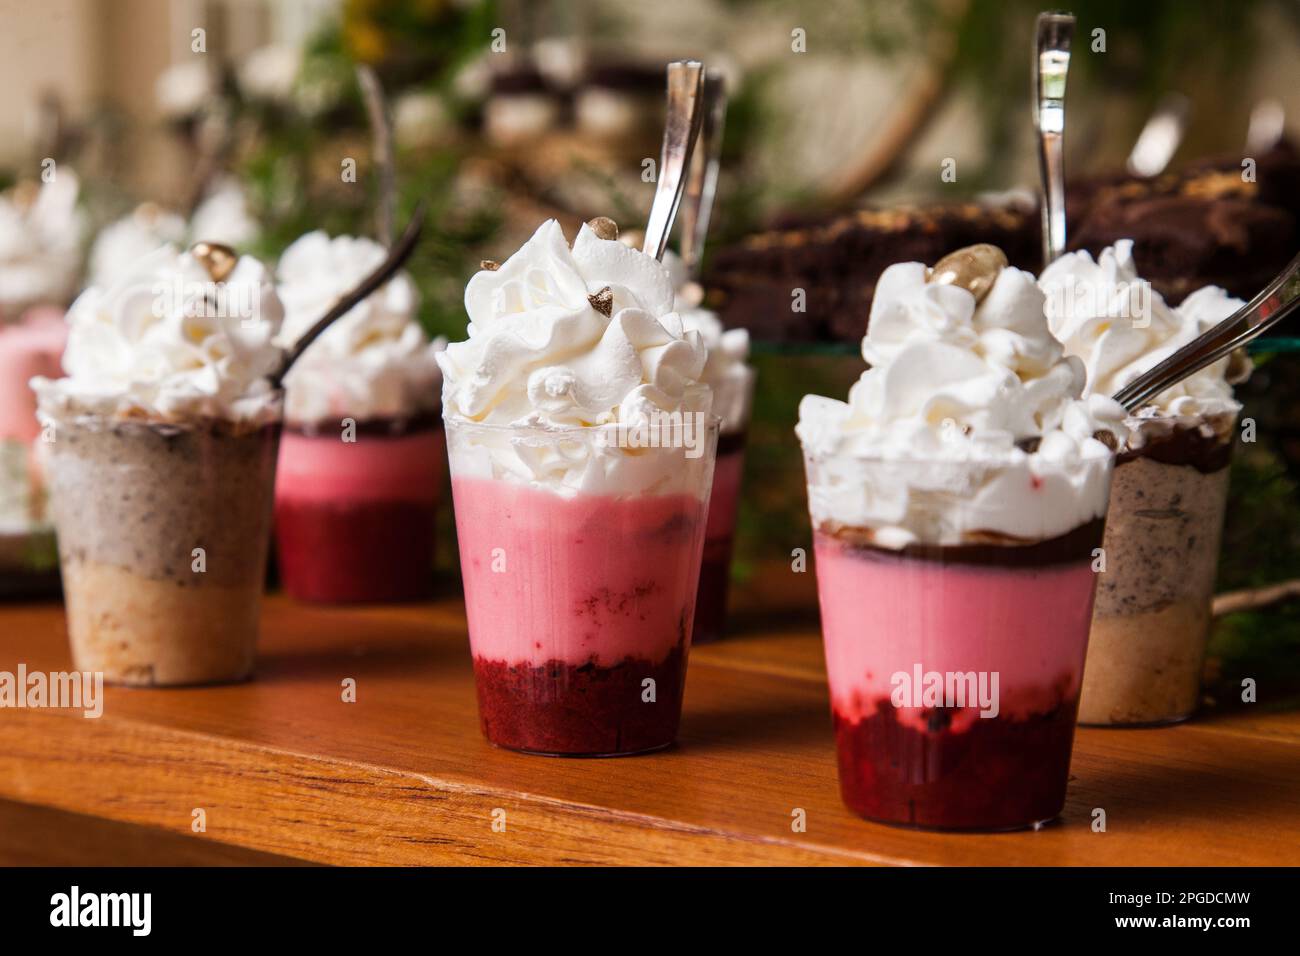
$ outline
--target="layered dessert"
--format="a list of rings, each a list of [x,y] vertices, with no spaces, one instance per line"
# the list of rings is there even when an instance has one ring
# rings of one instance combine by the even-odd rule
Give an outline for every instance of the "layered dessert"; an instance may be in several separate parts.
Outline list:
[[[61,316],[30,310],[21,321],[0,325],[0,596],[42,596],[58,592],[58,563],[53,531],[47,516],[43,458],[34,397],[27,383],[34,376],[58,377],[67,326]]]
[[[286,378],[285,422],[276,487],[276,534],[280,571],[286,591],[300,600],[327,602],[398,601],[428,596],[432,580],[436,511],[444,475],[445,448],[439,410],[441,377],[434,355],[443,342],[430,342],[416,320],[417,294],[409,275],[402,272],[329,327],[307,350]],[[278,267],[279,293],[286,311],[281,338],[286,345],[300,338],[342,297],[385,259],[385,249],[373,240],[314,232],[301,237],[286,250]]]
[[[1195,710],[1198,700],[1228,487],[1229,463],[1238,411],[1231,384],[1248,374],[1247,360],[1233,356],[1208,367],[1158,396],[1128,421],[1133,433],[1116,466],[1105,543],[1106,567],[1099,579],[1079,720],[1092,724],[1144,724],[1183,720]],[[1195,291],[1174,309],[1135,271],[1132,242],[1126,240],[1104,250],[1096,260],[1084,252],[1067,254],[1045,270],[1040,280],[1052,328],[1069,353],[1086,362],[1089,392],[1109,396],[1232,313],[1243,303],[1212,286]]]
[[[710,391],[699,382],[707,357],[700,334],[685,329],[675,309],[672,280],[660,262],[617,241],[614,223],[602,219],[582,227],[571,249],[556,221],[545,222],[522,248],[501,265],[490,262],[466,286],[469,340],[452,344],[437,357],[444,374],[444,410],[469,631],[483,732],[491,743],[532,753],[615,756],[660,748],[673,743],[679,723],[717,437],[717,421],[709,418]]]
[[[724,329],[716,313],[701,306],[702,289],[688,279],[680,258],[666,252],[665,261],[676,287],[675,304],[685,328],[699,333],[709,354],[700,380],[713,391],[713,412],[721,421],[692,640],[697,644],[716,640],[724,633],[731,564],[744,464],[744,454],[752,405],[755,371],[746,363],[749,355],[749,335],[746,329]]]
[[[869,366],[850,392],[848,403],[811,395],[801,402],[797,430],[805,455],[820,604],[842,793],[848,807],[871,820],[936,828],[1003,829],[1034,825],[1056,817],[1063,805],[1095,583],[1092,564],[1102,539],[1112,458],[1123,434],[1123,408],[1102,396],[1081,400],[1085,368],[1050,335],[1034,276],[1012,267],[992,246],[977,246],[945,258],[931,270],[919,262],[894,265],[881,275],[862,352]]]
[[[26,180],[0,194],[0,321],[15,322],[28,308],[40,306],[63,309],[73,296],[81,264],[84,218],[78,206],[80,188],[78,179],[71,170],[59,167],[50,181],[37,184]]]
[[[282,396],[267,379],[282,359],[276,340],[282,312],[270,275],[259,262],[223,247],[200,244],[188,253],[164,246],[107,287],[91,286],[71,306],[62,378],[35,377],[32,382],[47,443],[51,507],[57,534],[74,667],[102,673],[109,682],[147,686],[210,683],[245,679],[253,667],[270,520]]]
[[[52,530],[46,517],[41,448],[34,442],[37,432],[35,403],[27,383],[33,375],[57,375],[66,329],[62,314],[73,293],[80,268],[84,220],[78,206],[80,187],[74,172],[60,167],[49,182],[23,181],[0,194],[0,596],[45,596],[58,592],[58,570]]]

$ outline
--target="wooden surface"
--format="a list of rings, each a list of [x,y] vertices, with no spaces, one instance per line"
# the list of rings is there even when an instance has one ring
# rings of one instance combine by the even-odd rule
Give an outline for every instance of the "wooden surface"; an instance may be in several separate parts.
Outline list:
[[[462,605],[453,597],[420,606],[325,609],[271,597],[266,604],[261,661],[256,680],[239,686],[151,691],[108,688],[102,719],[49,710],[0,710],[0,799],[30,806],[0,808],[0,829],[25,820],[22,841],[0,840],[0,857],[36,862],[44,846],[55,863],[78,858],[75,814],[102,850],[86,862],[120,853],[123,862],[315,862],[349,864],[1047,864],[1295,864],[1300,843],[1300,714],[1247,709],[1161,730],[1081,730],[1077,736],[1067,806],[1060,822],[1041,831],[996,835],[950,835],[881,826],[856,819],[839,802],[819,636],[792,608],[738,616],[744,634],[692,652],[680,746],[658,754],[610,760],[540,758],[496,750],[480,737]],[[60,606],[0,605],[0,670],[64,670],[70,667]],[[342,702],[341,681],[357,680],[357,702]],[[1106,811],[1106,833],[1091,830],[1094,807]],[[190,830],[195,808],[206,813],[206,832]],[[806,812],[807,832],[792,831],[794,810]],[[492,827],[504,810],[504,833]]]

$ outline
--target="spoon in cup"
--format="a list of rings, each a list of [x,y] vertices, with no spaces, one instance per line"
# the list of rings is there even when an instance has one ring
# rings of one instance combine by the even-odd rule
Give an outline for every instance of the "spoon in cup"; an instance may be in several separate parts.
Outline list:
[[[1249,343],[1280,322],[1300,306],[1300,254],[1297,254],[1283,271],[1248,303],[1115,393],[1114,398],[1131,414],[1164,391]]]

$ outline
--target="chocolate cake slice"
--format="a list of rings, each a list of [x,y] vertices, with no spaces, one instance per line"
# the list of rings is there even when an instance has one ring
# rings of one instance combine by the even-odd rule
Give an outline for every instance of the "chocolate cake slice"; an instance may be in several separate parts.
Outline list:
[[[718,311],[725,325],[747,327],[756,339],[780,343],[837,342],[856,345],[865,331],[876,281],[888,265],[906,261],[933,262],[955,249],[984,241],[1003,248],[1011,265],[1037,273],[1042,268],[1039,213],[1033,206],[966,203],[859,210],[820,220],[788,219],[715,254],[705,281],[708,306]],[[1137,269],[1170,304],[1177,304],[1191,292],[1212,283],[1241,298],[1249,299],[1280,271],[1300,247],[1300,152],[1285,142],[1257,159],[1255,182],[1243,180],[1238,156],[1209,159],[1149,180],[1113,173],[1072,180],[1067,191],[1068,249],[1097,253],[1121,239],[1133,239]]]
[[[1296,251],[1296,219],[1288,210],[1241,198],[1206,198],[1194,195],[1178,194],[1146,197],[1130,201],[1106,201],[1093,208],[1087,218],[1071,234],[1069,248],[1089,250],[1094,255],[1121,238],[1134,239],[1134,259],[1140,274],[1151,282],[1170,304],[1177,304],[1191,292],[1208,284],[1219,285],[1232,294],[1248,300],[1283,268]]]
[[[956,249],[983,241],[1002,247],[1013,265],[1036,270],[1039,244],[1037,211],[1023,207],[966,204],[860,210],[823,221],[775,228],[754,235],[715,254],[706,281],[708,306],[718,311],[725,325],[747,327],[757,339],[787,343],[830,341],[858,343],[865,330],[876,281],[887,266],[902,261],[934,262]]]

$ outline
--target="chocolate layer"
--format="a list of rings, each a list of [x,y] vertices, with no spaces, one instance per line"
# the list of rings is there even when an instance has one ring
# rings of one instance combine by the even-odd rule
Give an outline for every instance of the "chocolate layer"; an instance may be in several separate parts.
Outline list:
[[[971,536],[983,539],[957,545],[915,543],[899,548],[882,547],[874,542],[874,532],[870,529],[842,527],[831,530],[823,527],[816,533],[836,540],[849,552],[859,552],[863,558],[874,560],[919,560],[947,564],[982,565],[997,567],[1037,567],[1091,560],[1094,549],[1101,546],[1105,524],[1104,518],[1097,518],[1057,537],[1035,541],[1026,541],[993,532],[974,532]]]
[[[1124,451],[1117,457],[1117,467],[1139,458],[1145,458],[1165,464],[1190,466],[1205,474],[1210,474],[1227,467],[1230,463],[1233,445],[1231,434],[1226,438],[1206,429],[1198,427],[1176,426],[1166,432],[1158,432],[1145,437],[1145,443],[1137,449]]]
[[[440,411],[423,411],[410,416],[394,416],[355,420],[355,432],[358,436],[373,437],[402,437],[411,434],[438,430],[443,427]],[[305,437],[334,436],[341,433],[343,428],[343,418],[331,420],[306,423],[302,422],[285,423],[285,430]]]

